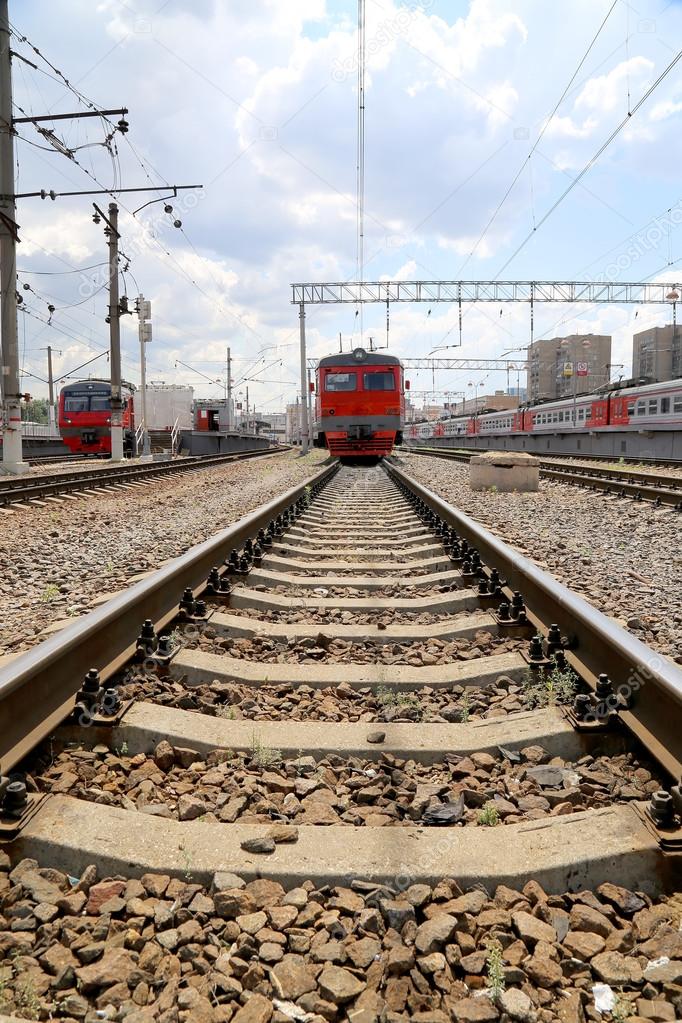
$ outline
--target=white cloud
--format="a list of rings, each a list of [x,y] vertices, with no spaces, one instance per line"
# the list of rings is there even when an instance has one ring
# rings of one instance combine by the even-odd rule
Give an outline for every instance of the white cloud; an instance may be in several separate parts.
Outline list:
[[[157,0],[108,0],[95,8],[84,0],[55,0],[48,10],[18,10],[19,27],[86,93],[104,105],[129,105],[130,134],[117,140],[124,186],[149,184],[148,179],[205,184],[202,200],[181,215],[186,235],[174,229],[158,204],[131,218],[127,213],[149,197],[121,196],[123,248],[133,249],[130,272],[155,305],[155,339],[149,354],[155,378],[183,379],[176,358],[217,375],[228,342],[237,358],[249,360],[265,345],[279,343],[284,379],[296,379],[297,313],[290,303],[290,281],[350,279],[355,273],[355,0],[300,0],[173,1],[160,10]],[[550,21],[538,18],[535,0],[471,0],[459,18],[442,2],[413,9],[386,0],[367,5],[368,74],[366,104],[366,278],[454,278],[498,205],[579,59],[595,19],[593,0],[555,6]],[[609,251],[675,196],[681,106],[671,80],[633,121],[591,173],[575,190],[504,276],[570,278],[599,252]],[[561,170],[582,166],[625,109],[628,74],[633,103],[661,61],[657,37],[640,33],[631,39],[631,59],[622,61],[622,36],[608,23],[585,71],[591,77],[557,113],[533,161],[534,204],[538,217],[567,184]],[[105,238],[90,219],[90,199],[20,202],[20,266],[53,272],[106,259]],[[524,171],[463,273],[470,278],[493,276],[531,225],[530,176]],[[476,307],[466,313],[463,354],[493,354],[527,334],[527,308],[509,307],[501,319],[490,308]],[[391,340],[400,351],[427,352],[456,322],[456,310],[391,309]],[[62,190],[97,187],[74,163],[19,143],[20,189],[52,187]],[[64,329],[89,344],[107,344],[104,292],[78,307],[56,312],[52,329],[27,322],[27,331]],[[32,110],[72,110],[73,96],[56,84],[25,68],[15,75],[15,99]],[[307,321],[311,352],[334,350],[339,329],[348,341],[355,326],[354,307],[309,309]],[[78,158],[102,182],[112,182],[112,161],[103,149],[87,149]],[[65,306],[78,300],[79,276],[42,280]],[[69,144],[102,138],[98,123],[59,126]],[[130,317],[123,328],[127,373],[133,377],[137,355],[134,325]],[[673,7],[656,24],[670,38],[682,29],[682,14]],[[377,337],[385,328],[385,309],[366,307],[364,320]],[[136,248],[144,223],[157,222],[158,243]],[[199,393],[220,393],[220,387],[193,378]],[[278,391],[254,381],[251,386],[264,400]],[[641,0],[641,18],[653,17],[654,0]],[[140,168],[128,142],[157,170]],[[604,325],[624,330],[617,316],[604,312]],[[658,266],[641,261],[641,277]],[[76,345],[65,332],[60,347]]]
[[[574,102],[576,110],[586,109],[601,114],[608,113],[617,109],[622,110],[623,114],[627,112],[627,89],[640,88],[655,66],[653,61],[641,55],[622,62],[606,74],[589,79]]]

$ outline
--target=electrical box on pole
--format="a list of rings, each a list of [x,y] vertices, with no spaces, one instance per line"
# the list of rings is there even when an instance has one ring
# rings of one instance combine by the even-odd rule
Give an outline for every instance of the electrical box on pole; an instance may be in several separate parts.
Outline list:
[[[146,368],[146,359],[145,344],[151,342],[152,338],[151,309],[151,301],[139,295],[136,301],[136,308],[138,316],[138,331],[140,346],[140,382],[142,423],[138,424],[142,429],[142,460],[152,459],[147,417]]]

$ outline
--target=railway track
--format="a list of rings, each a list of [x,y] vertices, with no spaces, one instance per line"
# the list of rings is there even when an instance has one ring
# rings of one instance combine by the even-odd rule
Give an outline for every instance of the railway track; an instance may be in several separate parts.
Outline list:
[[[659,506],[668,506],[682,512],[682,477],[672,475],[638,472],[634,470],[600,466],[567,465],[556,459],[539,458],[540,475],[544,478],[575,485],[621,497],[629,497],[636,501],[647,501]],[[415,453],[467,463],[476,452],[449,451],[445,448],[412,448]]]
[[[89,496],[125,489],[132,489],[152,485],[157,480],[164,477],[178,477],[187,472],[191,472],[243,459],[256,458],[276,454],[289,448],[261,448],[229,454],[190,457],[146,464],[122,465],[93,469],[79,469],[64,473],[5,478],[0,482],[0,510],[9,511],[22,506],[39,506],[49,503],[61,503],[67,499],[76,499],[73,493]]]
[[[63,929],[49,928],[36,940],[52,971],[75,970],[82,1003],[125,1009],[186,1012],[188,1021],[299,1019],[427,1019],[437,1023],[530,1018],[580,1020],[594,982],[603,982],[636,1011],[634,1000],[674,1002],[680,944],[663,903],[649,904],[680,879],[682,740],[679,727],[682,672],[396,466],[353,469],[335,464],[141,580],[28,652],[0,666],[0,758],[3,804],[0,827],[17,889],[64,904],[58,913],[86,912],[83,935],[65,960]],[[46,895],[31,859],[51,869],[41,881],[74,889]]]

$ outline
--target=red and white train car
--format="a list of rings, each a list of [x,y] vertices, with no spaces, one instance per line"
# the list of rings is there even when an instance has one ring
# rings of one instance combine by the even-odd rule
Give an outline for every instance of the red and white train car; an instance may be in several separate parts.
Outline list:
[[[413,424],[408,431],[409,439],[424,440],[436,437],[481,436],[540,435],[577,433],[682,431],[682,379],[657,383],[618,388],[593,394],[581,395],[519,409],[455,417],[433,423]]]

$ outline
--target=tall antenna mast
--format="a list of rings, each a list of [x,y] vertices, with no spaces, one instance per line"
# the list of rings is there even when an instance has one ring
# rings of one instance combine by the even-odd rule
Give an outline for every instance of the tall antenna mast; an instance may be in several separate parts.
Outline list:
[[[358,101],[357,134],[357,179],[356,183],[357,239],[356,262],[356,279],[362,285],[364,274],[364,177],[365,147],[365,56],[366,52],[365,31],[365,0],[358,0]],[[360,305],[360,341],[363,342],[363,309]]]

